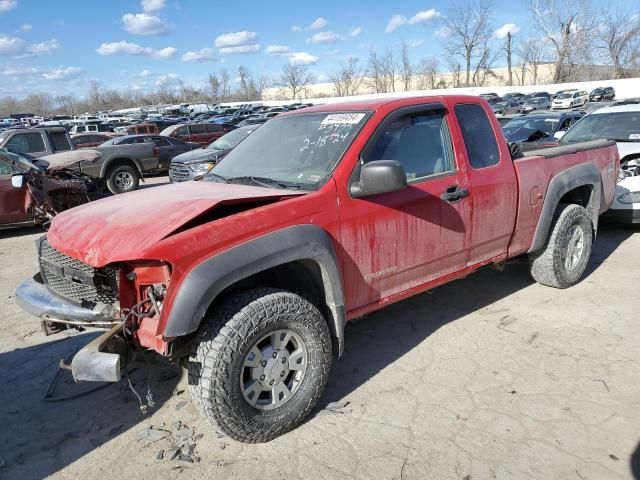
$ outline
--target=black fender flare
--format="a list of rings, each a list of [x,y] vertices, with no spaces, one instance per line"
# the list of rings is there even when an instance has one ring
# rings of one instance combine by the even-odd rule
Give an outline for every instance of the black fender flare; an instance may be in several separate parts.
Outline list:
[[[142,166],[138,159],[130,157],[122,156],[116,156],[106,160],[102,165],[100,172],[100,178],[105,178],[111,167],[114,162],[122,161],[131,163],[135,166],[139,173],[142,180],[144,176]]]
[[[593,225],[594,235],[597,230],[601,198],[602,180],[601,175],[596,166],[590,163],[586,163],[572,167],[558,174],[550,181],[532,243],[528,253],[537,251],[543,248],[548,236],[555,213],[562,197],[567,193],[576,188],[584,186],[592,186],[591,194],[586,209]]]
[[[344,326],[346,322],[346,313],[342,283],[335,251],[328,234],[320,227],[313,225],[296,225],[279,230],[254,239],[211,257],[194,267],[180,285],[163,334],[166,337],[180,337],[197,331],[209,306],[224,289],[259,272],[281,265],[299,260],[312,260],[319,266],[324,287],[326,304],[331,317],[326,320],[333,336],[337,339],[338,355],[342,354],[344,347]]]

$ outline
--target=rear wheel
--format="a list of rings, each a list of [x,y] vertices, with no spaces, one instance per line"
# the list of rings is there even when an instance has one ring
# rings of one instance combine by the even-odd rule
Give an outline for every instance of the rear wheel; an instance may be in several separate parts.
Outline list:
[[[325,319],[313,304],[297,294],[275,289],[253,289],[232,296],[214,310],[201,329],[198,344],[189,362],[189,382],[192,395],[204,416],[224,433],[237,440],[249,443],[266,442],[294,428],[307,416],[321,395],[329,373],[331,362],[331,338]]]
[[[129,165],[122,165],[114,167],[110,170],[107,176],[107,186],[112,193],[116,194],[128,192],[138,188],[140,178],[139,173],[135,168]]]
[[[579,282],[587,266],[591,253],[593,233],[592,223],[585,208],[579,205],[571,204],[563,204],[558,208],[550,234],[544,248],[537,252],[531,254],[531,274],[538,283],[558,288],[567,288]]]

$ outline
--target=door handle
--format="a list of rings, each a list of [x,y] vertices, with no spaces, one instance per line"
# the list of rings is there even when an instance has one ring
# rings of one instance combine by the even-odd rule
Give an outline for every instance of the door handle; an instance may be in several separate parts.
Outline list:
[[[457,185],[453,185],[448,187],[442,195],[441,198],[445,201],[452,203],[463,199],[470,195],[469,189],[465,187],[461,187]]]

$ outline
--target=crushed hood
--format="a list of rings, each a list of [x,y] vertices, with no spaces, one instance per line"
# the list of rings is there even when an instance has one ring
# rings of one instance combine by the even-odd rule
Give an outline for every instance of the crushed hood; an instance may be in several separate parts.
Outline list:
[[[48,164],[47,169],[50,171],[54,171],[69,167],[82,161],[90,164],[99,162],[101,158],[101,154],[99,151],[91,149],[84,149],[80,150],[71,150],[44,156],[39,158],[40,162],[44,161]]]
[[[55,218],[48,232],[48,240],[53,247],[65,254],[81,260],[95,267],[100,267],[113,262],[141,259],[145,250],[189,224],[195,219],[224,205],[238,205],[264,200],[278,200],[307,193],[294,191],[233,184],[201,182],[183,182],[114,196],[77,207],[62,213]]]

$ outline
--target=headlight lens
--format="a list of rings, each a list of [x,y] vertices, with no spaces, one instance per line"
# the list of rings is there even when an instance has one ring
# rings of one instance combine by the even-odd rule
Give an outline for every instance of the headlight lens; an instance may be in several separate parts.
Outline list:
[[[618,201],[623,204],[627,204],[640,203],[640,191],[636,191],[638,192],[628,192],[618,197]]]
[[[199,163],[191,164],[190,166],[196,173],[201,174],[207,173],[207,171],[215,165],[215,162],[201,162],[203,163]]]

